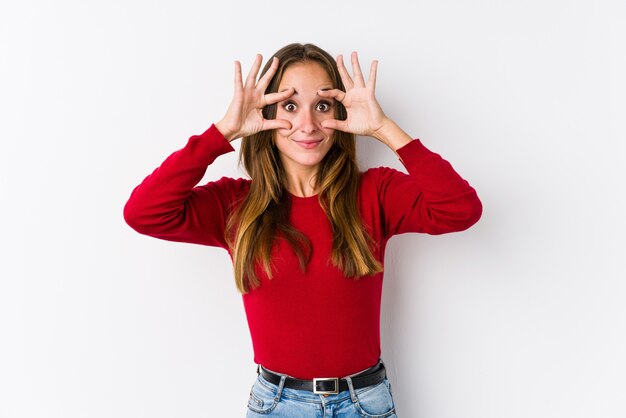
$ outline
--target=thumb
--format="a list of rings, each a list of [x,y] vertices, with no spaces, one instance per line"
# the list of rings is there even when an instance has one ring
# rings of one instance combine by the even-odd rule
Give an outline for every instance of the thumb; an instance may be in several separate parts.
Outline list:
[[[263,122],[263,129],[261,130],[283,129],[291,129],[292,126],[290,122],[286,120],[282,119],[264,119]]]
[[[321,122],[322,126],[325,128],[338,130],[346,132],[349,132],[347,122],[334,119],[328,119]]]

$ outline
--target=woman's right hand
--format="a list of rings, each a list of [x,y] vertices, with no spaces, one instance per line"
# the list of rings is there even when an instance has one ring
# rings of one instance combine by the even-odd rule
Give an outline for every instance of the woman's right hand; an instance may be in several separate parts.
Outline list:
[[[229,142],[238,138],[251,135],[261,131],[275,129],[290,129],[291,125],[289,121],[281,119],[264,119],[262,111],[264,107],[286,99],[294,93],[293,87],[281,92],[266,94],[264,93],[278,67],[278,58],[274,57],[270,68],[257,83],[256,78],[262,62],[262,56],[258,54],[243,86],[242,80],[241,65],[239,61],[235,61],[235,69],[234,96],[223,119],[215,124],[217,128]]]

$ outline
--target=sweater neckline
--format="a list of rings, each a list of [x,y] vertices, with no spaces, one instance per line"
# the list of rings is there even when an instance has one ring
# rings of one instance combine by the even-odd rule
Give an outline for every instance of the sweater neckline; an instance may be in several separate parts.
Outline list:
[[[302,203],[306,202],[310,202],[317,201],[318,199],[319,194],[317,194],[305,197],[295,195],[285,189],[285,191],[292,201],[293,202],[302,202]]]

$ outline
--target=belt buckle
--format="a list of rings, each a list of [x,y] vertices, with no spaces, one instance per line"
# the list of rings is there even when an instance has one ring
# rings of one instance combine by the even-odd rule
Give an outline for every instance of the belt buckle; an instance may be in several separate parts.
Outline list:
[[[314,378],[313,381],[313,393],[316,394],[328,395],[331,394],[337,394],[339,393],[338,388],[339,390],[339,379],[337,378]],[[317,387],[319,381],[333,381],[335,386],[333,391],[328,391],[318,390]]]

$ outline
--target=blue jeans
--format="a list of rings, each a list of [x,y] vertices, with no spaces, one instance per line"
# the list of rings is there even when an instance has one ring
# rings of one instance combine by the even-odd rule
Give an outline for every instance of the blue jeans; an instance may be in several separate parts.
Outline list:
[[[285,376],[282,377],[280,384],[276,385],[269,382],[259,375],[251,390],[248,405],[247,418],[364,418],[397,418],[391,392],[391,387],[387,378],[378,384],[358,389],[354,389],[350,378],[346,378],[350,389],[337,394],[325,396],[302,390],[284,388]]]

